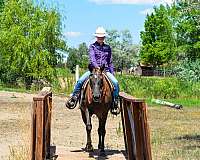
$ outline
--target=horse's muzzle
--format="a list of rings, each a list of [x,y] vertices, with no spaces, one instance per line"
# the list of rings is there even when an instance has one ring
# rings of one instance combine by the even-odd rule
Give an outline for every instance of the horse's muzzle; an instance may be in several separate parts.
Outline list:
[[[98,96],[93,96],[93,102],[98,103],[102,102],[101,101],[101,96],[100,95]]]

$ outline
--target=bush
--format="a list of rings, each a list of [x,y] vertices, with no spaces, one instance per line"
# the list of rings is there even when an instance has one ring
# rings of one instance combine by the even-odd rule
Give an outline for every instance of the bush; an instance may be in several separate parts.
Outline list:
[[[117,78],[119,82],[120,86],[120,90],[128,93],[136,97],[149,98],[160,98],[164,99],[171,98],[181,98],[200,97],[200,83],[196,82],[192,82],[182,81],[174,77],[167,77],[163,78],[157,77],[138,77],[129,75],[118,75]]]
[[[191,82],[200,82],[200,60],[198,59],[195,61],[190,61],[186,60],[180,63],[175,69],[177,73],[177,76],[179,79]]]
[[[57,75],[54,79],[51,84],[54,92],[60,93],[64,93],[68,94],[71,93],[74,87],[75,82],[75,78],[74,74],[72,74],[68,68],[58,68],[56,69]]]

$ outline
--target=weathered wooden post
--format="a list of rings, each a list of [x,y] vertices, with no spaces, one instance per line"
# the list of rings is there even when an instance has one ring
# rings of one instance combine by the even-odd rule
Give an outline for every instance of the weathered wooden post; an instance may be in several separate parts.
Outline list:
[[[32,117],[32,130],[31,149],[31,160],[43,160],[47,158],[50,158],[50,148],[51,128],[51,121],[52,101],[52,94],[51,89],[50,87],[46,87],[42,89],[42,90],[37,96],[33,98],[33,103],[32,108],[33,106]]]
[[[147,107],[145,101],[142,99],[138,99],[126,94],[126,93],[121,92],[120,94],[121,108],[122,126],[123,124],[124,137],[125,145],[129,160],[152,160],[151,150],[150,139],[150,133],[148,124],[147,119]]]
[[[79,78],[79,65],[76,65],[76,70],[75,74],[77,75],[75,75],[76,81],[77,82]]]

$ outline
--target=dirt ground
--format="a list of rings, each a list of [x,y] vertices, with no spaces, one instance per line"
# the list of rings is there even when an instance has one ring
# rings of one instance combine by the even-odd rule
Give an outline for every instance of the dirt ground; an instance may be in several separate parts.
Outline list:
[[[151,144],[153,160],[199,160],[200,154],[200,129],[199,125],[200,119],[200,104],[197,104],[193,107],[184,106],[182,110],[177,110],[162,106],[148,106],[148,121],[150,126],[151,140]],[[4,92],[0,92],[0,160],[28,160],[27,156],[30,145],[31,106],[33,94],[20,93]],[[97,150],[92,154],[85,153],[82,148],[85,148],[86,138],[85,126],[82,121],[79,109],[69,110],[64,107],[65,97],[53,96],[52,127],[52,139],[51,141],[52,145],[56,147],[58,157],[57,160],[93,160],[98,159]],[[106,134],[105,144],[107,157],[101,158],[99,159],[119,160],[124,160],[124,142],[120,116],[114,118],[110,115],[109,115],[106,128],[107,133]],[[93,145],[95,149],[97,149],[98,141],[97,126],[97,118],[93,116],[92,121],[93,126],[92,135]]]
[[[30,126],[31,122],[32,100],[35,95],[31,94],[0,91],[0,152],[0,156],[1,160],[5,160],[9,159],[9,154],[11,159],[15,156],[19,156],[24,153],[29,153],[25,150],[28,150],[30,145],[30,136],[31,132]],[[97,150],[91,155],[83,151],[86,141],[86,133],[84,123],[82,122],[81,115],[79,109],[69,110],[64,106],[65,101],[65,97],[53,96],[52,126],[52,133],[51,142],[53,146],[56,146],[57,154],[59,155],[57,159],[60,160],[64,160],[71,159],[69,160],[91,159],[97,159]],[[107,122],[106,131],[105,146],[107,157],[105,158],[112,159],[124,160],[124,144],[122,128],[120,120],[120,116],[114,118],[110,113]],[[92,118],[92,123],[93,127],[92,132],[93,147],[97,149],[98,141],[98,132],[97,134],[98,123],[97,119],[94,115]],[[24,148],[25,145],[28,148]]]

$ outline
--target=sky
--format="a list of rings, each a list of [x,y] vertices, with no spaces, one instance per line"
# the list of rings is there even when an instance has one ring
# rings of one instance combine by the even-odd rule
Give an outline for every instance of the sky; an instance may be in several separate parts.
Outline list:
[[[147,13],[151,13],[153,10],[153,6],[161,4],[166,4],[166,3],[170,4],[173,0],[51,0],[51,5],[52,4],[58,8],[62,16],[62,22],[63,26],[62,33],[66,40],[68,45],[72,47],[77,47],[81,43],[86,42],[88,46],[92,42],[96,39],[93,34],[98,26],[102,26],[106,29],[110,30],[111,29],[115,29],[121,31],[127,29],[131,32],[134,44],[140,44],[140,31],[144,30],[144,23]],[[50,3],[50,1],[48,0],[47,4]]]

